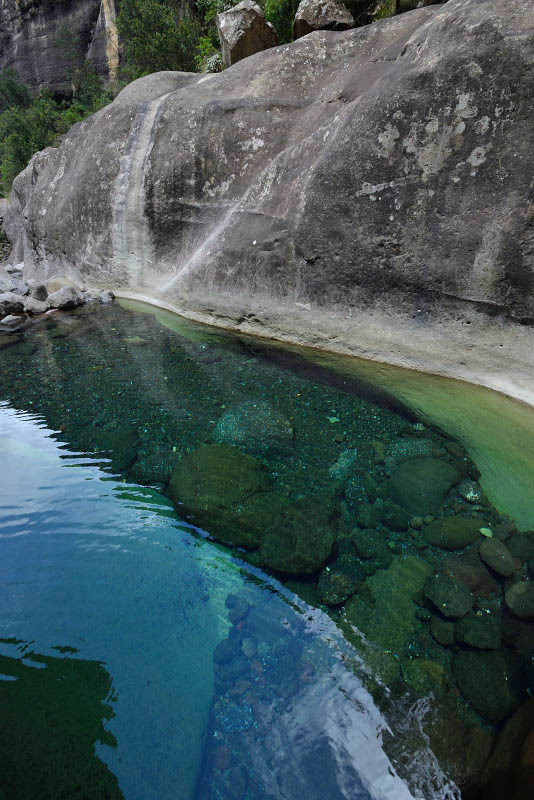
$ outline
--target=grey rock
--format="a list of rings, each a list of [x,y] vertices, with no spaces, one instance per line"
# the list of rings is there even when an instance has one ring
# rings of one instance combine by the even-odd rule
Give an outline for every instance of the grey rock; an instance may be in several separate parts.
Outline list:
[[[4,317],[8,314],[19,312],[23,310],[25,299],[23,296],[10,292],[5,292],[0,295],[0,317]]]
[[[534,582],[526,581],[519,581],[512,586],[505,594],[505,600],[506,604],[515,615],[521,619],[530,620],[534,619]]]
[[[475,599],[467,587],[463,584],[455,582],[446,576],[440,574],[429,577],[425,584],[424,591],[425,595],[441,613],[445,617],[459,618],[465,616],[473,607]]]
[[[30,297],[38,301],[42,302],[46,301],[48,295],[48,291],[45,284],[41,283],[37,281],[29,281],[29,291]]]
[[[58,147],[41,152],[15,181],[4,223],[17,259],[24,253],[26,276],[43,280],[59,275],[135,293],[205,320],[223,320],[228,326],[247,325],[283,336],[359,347],[360,332],[377,349],[387,327],[389,348],[400,328],[399,358],[438,337],[443,351],[446,332],[462,337],[466,321],[477,353],[480,343],[530,335],[521,322],[534,318],[529,198],[532,169],[533,82],[528,79],[534,64],[534,7],[531,0],[450,1],[444,5],[418,9],[377,24],[342,32],[318,31],[287,46],[268,49],[218,74],[155,73],[128,85],[111,105],[71,129]],[[369,342],[357,351],[373,352]]]
[[[24,322],[24,317],[16,316],[11,314],[4,317],[0,320],[0,325],[10,328],[14,328],[18,326]]]
[[[15,265],[11,264],[7,264],[5,267],[5,271],[9,274],[22,276],[24,267],[24,261]]]
[[[397,504],[405,509],[412,516],[424,516],[438,510],[452,486],[460,480],[460,474],[448,463],[431,457],[418,457],[401,463],[396,469],[389,480],[386,489],[388,496]]]
[[[346,30],[355,27],[356,24],[353,17],[344,4],[338,0],[301,0],[296,13],[294,23],[294,34],[297,39],[317,30]]]
[[[249,56],[275,46],[277,42],[277,33],[273,26],[266,20],[262,10],[253,0],[243,0],[239,4],[222,13],[217,15],[216,22],[220,40],[223,64],[227,67]]]
[[[114,302],[115,298],[114,293],[110,290],[104,290],[98,293],[98,297],[100,304],[110,304]]]
[[[69,310],[75,308],[83,303],[83,299],[79,293],[72,287],[63,287],[63,288],[49,295],[48,300],[49,307],[61,310]]]
[[[31,296],[25,298],[23,309],[25,313],[34,314],[41,314],[46,312],[49,308],[49,304],[46,300],[42,301],[35,299]]]
[[[479,550],[480,555],[483,561],[496,572],[505,577],[511,577],[516,571],[516,565],[513,556],[506,545],[498,539],[486,539],[481,542]]]

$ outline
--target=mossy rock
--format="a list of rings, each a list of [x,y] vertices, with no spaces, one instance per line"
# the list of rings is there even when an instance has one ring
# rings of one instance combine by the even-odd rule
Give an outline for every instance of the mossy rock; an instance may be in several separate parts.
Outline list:
[[[360,584],[357,594],[350,598],[345,607],[346,612],[345,617],[348,624],[352,625],[374,643],[390,650],[395,654],[403,656],[408,642],[413,634],[416,624],[416,596],[420,594],[428,577],[432,571],[430,565],[422,559],[415,557],[395,558],[387,570],[380,570]]]
[[[445,679],[445,669],[443,665],[431,659],[418,658],[404,660],[401,665],[402,675],[404,679],[414,690],[418,695],[424,696],[433,693],[441,693],[444,687]]]
[[[218,540],[226,544],[248,548],[258,547],[263,532],[287,501],[269,490],[270,482],[260,463],[254,458],[226,445],[205,445],[182,458],[172,474],[169,484],[169,493],[179,512],[183,513],[194,523],[204,528]]]
[[[452,550],[461,549],[474,543],[481,539],[480,529],[484,524],[482,520],[468,517],[454,516],[450,516],[442,519],[436,519],[425,528],[424,535],[427,542],[433,546],[448,550]]]
[[[500,649],[502,637],[502,620],[500,615],[496,614],[486,614],[482,613],[478,614],[472,612],[456,622],[455,631],[455,638],[460,642],[466,645],[479,649]]]
[[[386,489],[388,497],[395,503],[403,508],[412,516],[423,516],[437,512],[451,488],[460,481],[461,476],[449,463],[435,458],[427,457],[419,457],[402,462],[395,470],[388,482]]]
[[[309,575],[318,572],[330,557],[335,539],[335,531],[331,523],[331,516],[328,512],[328,507],[319,500],[309,498],[289,505],[281,510],[270,527],[266,530],[261,542],[261,555],[267,565],[278,572],[293,575]]]

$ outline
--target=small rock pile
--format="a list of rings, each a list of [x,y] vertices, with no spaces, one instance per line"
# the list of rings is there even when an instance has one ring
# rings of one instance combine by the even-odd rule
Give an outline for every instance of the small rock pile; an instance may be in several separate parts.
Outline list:
[[[49,294],[46,284],[35,280],[25,280],[23,276],[24,262],[17,265],[7,264],[0,274],[0,327],[4,329],[15,330],[22,326],[27,321],[28,317],[44,314],[54,310],[67,311],[86,304],[107,304],[114,302],[114,294],[109,290],[102,291],[85,287],[79,290],[71,286],[66,286]]]

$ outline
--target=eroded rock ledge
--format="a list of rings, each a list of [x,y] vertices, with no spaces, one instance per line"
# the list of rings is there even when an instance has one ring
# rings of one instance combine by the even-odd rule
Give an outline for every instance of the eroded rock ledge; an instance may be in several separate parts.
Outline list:
[[[424,8],[363,28],[342,32],[321,31],[253,56],[214,76],[159,72],[127,87],[113,104],[69,132],[60,148],[40,152],[15,182],[5,226],[15,246],[14,258],[26,262],[25,277],[43,280],[60,277],[146,299],[200,320],[474,380],[534,402],[528,374],[533,365],[534,275],[532,172],[534,9],[530,0],[451,0],[446,5]]]

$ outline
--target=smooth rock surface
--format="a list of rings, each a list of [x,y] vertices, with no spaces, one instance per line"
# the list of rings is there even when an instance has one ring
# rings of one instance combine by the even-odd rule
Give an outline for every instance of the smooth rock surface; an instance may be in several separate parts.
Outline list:
[[[17,258],[25,258],[29,278],[66,277],[73,282],[106,286],[216,324],[470,379],[526,397],[534,395],[527,377],[534,361],[531,327],[518,324],[534,317],[530,207],[534,8],[530,0],[449,0],[447,4],[423,8],[347,32],[318,31],[292,44],[264,51],[216,75],[159,73],[129,85],[111,105],[69,132],[58,149],[46,149],[16,180],[5,222]]]
[[[402,507],[411,515],[424,516],[437,511],[453,485],[460,480],[460,475],[449,463],[430,457],[418,457],[403,462],[396,468],[387,484],[386,490],[389,497],[397,504]]]
[[[424,536],[428,543],[434,546],[449,550],[461,549],[476,542],[481,536],[480,532],[481,520],[466,517],[456,516],[449,516],[442,519],[437,519],[430,523],[424,530]]]
[[[534,619],[534,582],[526,581],[519,581],[512,586],[505,594],[505,600],[507,605],[516,616],[522,619],[529,620]]]
[[[483,718],[492,724],[497,724],[502,722],[513,713],[520,703],[521,697],[519,692],[514,683],[512,671],[509,663],[502,651],[462,651],[456,654],[453,663],[453,671],[460,690],[466,699]]]
[[[482,540],[479,550],[480,555],[483,561],[496,572],[505,577],[509,577],[513,575],[517,568],[514,558],[505,544],[496,538]]]
[[[445,575],[440,574],[430,577],[426,582],[424,588],[424,594],[433,604],[442,615],[448,618],[460,618],[466,615],[472,608],[474,604],[475,598],[469,590],[464,584],[454,582]]]
[[[296,13],[294,23],[294,34],[296,39],[318,30],[334,30],[338,31],[345,30],[355,27],[354,18],[341,0],[301,0]]]
[[[217,15],[216,21],[219,34],[223,64],[228,67],[247,57],[277,45],[277,34],[272,24],[267,21],[263,12],[259,5],[251,0],[243,0],[237,5],[222,13]]]

